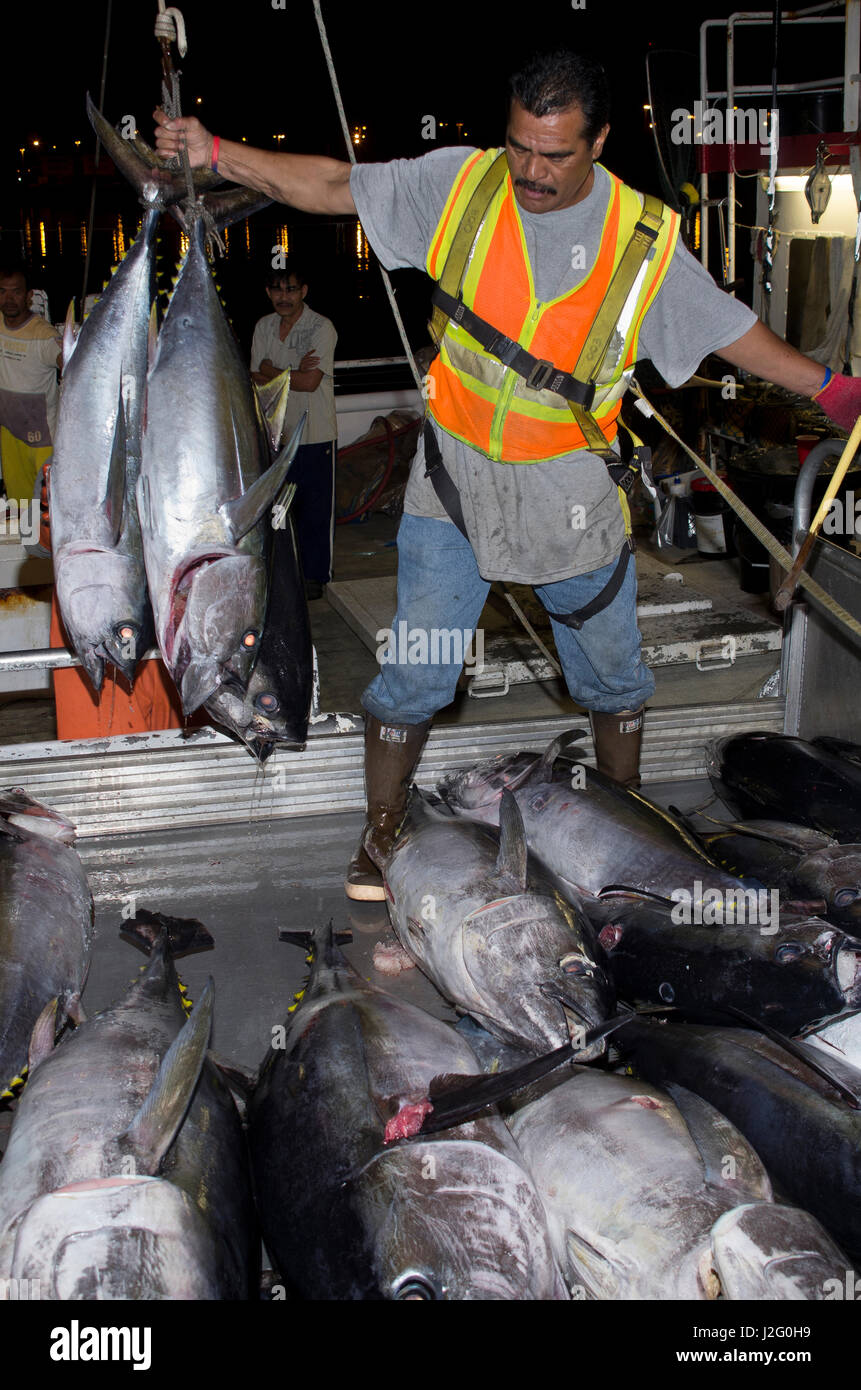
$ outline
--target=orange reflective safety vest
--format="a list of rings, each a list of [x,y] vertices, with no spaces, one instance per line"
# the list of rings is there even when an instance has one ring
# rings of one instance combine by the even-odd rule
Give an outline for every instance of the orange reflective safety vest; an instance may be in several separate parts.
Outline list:
[[[546,303],[537,301],[524,235],[510,176],[507,169],[478,226],[460,283],[460,297],[466,306],[533,355],[570,374],[589,345],[589,334],[643,211],[642,197],[608,171],[611,190],[596,262],[580,284],[570,292]],[[430,372],[427,392],[429,412],[442,428],[496,461],[528,464],[591,447],[566,399],[552,390],[530,388],[525,379],[485,350],[465,329],[449,318]],[[607,446],[616,438],[619,408],[635,363],[642,319],[662,284],[677,241],[680,215],[666,209],[650,255],[643,260],[619,313],[607,350],[589,377],[596,389],[590,411]],[[460,170],[430,244],[426,267],[433,279],[440,279],[457,230],[473,194],[501,151],[493,149],[474,154]]]

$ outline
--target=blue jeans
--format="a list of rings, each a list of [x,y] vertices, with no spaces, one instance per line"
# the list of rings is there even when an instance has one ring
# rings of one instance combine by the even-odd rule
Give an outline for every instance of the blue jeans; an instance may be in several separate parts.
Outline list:
[[[417,724],[429,719],[452,701],[462,666],[453,643],[437,639],[438,633],[471,633],[478,622],[490,585],[479,573],[471,546],[452,523],[404,514],[398,534],[397,614],[393,624],[393,641],[383,655],[380,672],[363,693],[362,706],[385,724]],[[613,713],[639,709],[654,692],[654,679],[642,660],[636,618],[636,566],[630,562],[622,586],[612,602],[576,631],[552,620],[554,612],[566,614],[581,608],[601,591],[614,571],[615,560],[611,564],[573,578],[537,587],[535,591],[550,615],[557,651],[571,697],[584,708]],[[379,635],[381,650],[386,641]]]

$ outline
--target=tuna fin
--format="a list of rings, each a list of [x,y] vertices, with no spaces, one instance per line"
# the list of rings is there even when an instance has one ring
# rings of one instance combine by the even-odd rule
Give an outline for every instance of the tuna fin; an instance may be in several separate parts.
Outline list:
[[[603,1239],[597,1232],[592,1232],[591,1242],[568,1226],[565,1230],[565,1245],[570,1282],[586,1290],[594,1299],[603,1301],[618,1298],[619,1282],[616,1271],[620,1256],[618,1249],[613,1249],[610,1241],[606,1242],[611,1251],[610,1255],[597,1248],[593,1241]]]
[[[50,1056],[54,1048],[56,1039],[70,1019],[76,1025],[86,1021],[79,992],[75,991],[56,996],[45,1005],[36,1021],[31,1035],[28,1052],[28,1075],[31,1076],[40,1063]]]
[[[170,174],[166,169],[151,165],[145,160],[133,140],[123,138],[97,109],[87,93],[86,101],[88,117],[99,140],[119,171],[131,183],[145,204],[163,207],[169,201],[177,196],[175,188],[176,175]]]
[[[149,955],[164,932],[168,934],[168,954],[175,958],[214,948],[214,939],[204,925],[198,919],[182,919],[140,908],[134,918],[128,921],[120,931],[120,936]]]
[[[764,1022],[733,1006],[721,1005],[719,1010],[742,1022],[746,1027],[761,1033],[816,1073],[839,1093],[841,1097],[855,1109],[861,1109],[861,1085],[853,1091],[839,1078],[832,1073],[824,1063],[810,1053],[815,1050],[788,1037]]]
[[[121,384],[120,386],[116,419],[104,501],[104,510],[112,531],[113,543],[116,544],[120,536],[124,514],[127,465],[127,426],[125,406]]]
[[[28,1052],[28,1071],[30,1076],[42,1061],[52,1053],[58,1028],[58,1019],[59,997],[54,996],[44,1007],[37,1018],[31,1035]]]
[[[702,1156],[707,1182],[735,1193],[739,1202],[756,1199],[768,1202],[773,1200],[772,1187],[766,1171],[756,1152],[736,1127],[708,1102],[674,1082],[666,1082],[663,1087],[681,1113],[693,1141]]]
[[[434,1106],[425,1119],[418,1133],[429,1134],[465,1123],[487,1109],[517,1093],[578,1055],[570,1042],[548,1053],[497,1073],[476,1078],[460,1078],[462,1085],[448,1089],[451,1078],[442,1076],[431,1081],[428,1092]],[[630,1021],[634,1016],[630,1010],[587,1031],[582,1041],[582,1052]]]
[[[21,787],[0,790],[0,817],[7,823],[17,828],[71,845],[75,839],[75,826],[58,812],[33,798]]]
[[[63,331],[62,346],[62,371],[66,368],[75,348],[77,340],[75,313],[75,302],[73,297],[69,303]]]
[[[157,302],[155,297],[151,306],[148,327],[147,350],[147,371],[151,371],[156,361],[158,341],[158,327]]]
[[[239,497],[226,502],[217,511],[225,526],[231,543],[235,544],[258,524],[267,510],[272,506],[284,483],[287,473],[299,446],[307,414],[303,414],[288,443],[270,467]]]
[[[587,737],[588,731],[583,728],[567,731],[550,742],[533,771],[532,778],[537,782],[548,782],[552,780],[553,765],[562,752],[573,744]]]
[[[210,979],[190,1016],[164,1056],[150,1091],[121,1139],[143,1160],[149,1172],[154,1173],[178,1132],[192,1098],[206,1057],[211,1029],[213,985]]]
[[[182,677],[179,687],[184,715],[190,715],[208,700],[222,684],[223,673],[217,662],[211,658],[189,663]]]
[[[287,367],[283,372],[262,386],[255,383],[255,387],[261,407],[273,451],[276,455],[281,447],[285,416],[290,387],[291,369]]]
[[[274,530],[284,530],[287,514],[293,502],[297,489],[297,484],[287,482],[278,495],[272,509],[272,526]],[[271,561],[273,568],[276,562],[274,545]]]
[[[504,788],[501,795],[499,822],[499,851],[496,863],[497,873],[515,881],[520,892],[526,889],[528,857],[526,838],[521,813],[514,795],[508,788]]]

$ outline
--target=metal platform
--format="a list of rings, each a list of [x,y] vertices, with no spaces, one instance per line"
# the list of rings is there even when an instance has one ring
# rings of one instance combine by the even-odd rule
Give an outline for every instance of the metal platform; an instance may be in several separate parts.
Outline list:
[[[341,727],[352,731],[312,734],[305,753],[276,752],[261,768],[242,746],[209,728],[125,736],[109,739],[21,744],[0,749],[0,785],[19,785],[73,820],[81,838],[248,823],[363,809],[363,737],[358,716],[337,716]],[[715,737],[748,729],[783,730],[784,704],[780,698],[654,710],[646,716],[642,766],[644,782],[689,780],[704,775],[706,744]],[[587,716],[574,712],[564,717],[436,727],[432,732],[415,777],[421,785],[432,786],[442,773],[503,751],[544,747],[552,738],[575,727],[587,731],[581,746],[584,760],[593,762],[593,748]],[[326,730],[339,727],[333,715]]]
[[[700,671],[726,669],[739,658],[780,652],[782,632],[779,624],[751,611],[699,591],[681,575],[642,550],[638,554],[638,623],[643,639],[643,660],[651,669],[691,663]],[[492,593],[478,625],[483,633],[483,668],[468,679],[471,695],[505,694],[512,685],[555,679],[556,673],[548,660],[530,640],[511,613],[501,613]],[[325,594],[330,605],[370,651],[375,652],[384,640],[382,636],[392,624],[396,606],[396,576],[379,576],[366,579],[329,583]],[[510,588],[544,642],[551,644],[550,625],[546,612],[530,590],[513,584]]]

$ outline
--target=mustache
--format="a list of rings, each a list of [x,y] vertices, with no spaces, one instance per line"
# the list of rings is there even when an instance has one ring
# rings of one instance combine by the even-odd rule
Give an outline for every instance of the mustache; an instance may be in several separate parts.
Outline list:
[[[545,192],[555,196],[557,190],[555,187],[547,185],[540,185],[532,183],[522,178],[515,179],[515,186],[523,188],[529,191]]]

